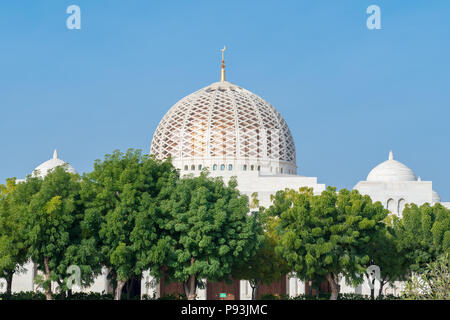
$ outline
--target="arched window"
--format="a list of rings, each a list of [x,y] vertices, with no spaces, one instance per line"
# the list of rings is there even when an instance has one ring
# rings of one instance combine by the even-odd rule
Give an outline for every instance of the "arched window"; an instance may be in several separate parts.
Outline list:
[[[247,166],[245,163],[243,166],[243,171],[246,171],[247,170]]]
[[[405,201],[404,199],[400,199],[398,203],[398,214],[401,218],[402,214],[402,213],[405,207]]]
[[[283,168],[280,169],[282,175],[283,172]]]
[[[233,165],[231,164],[228,165],[228,170],[231,171],[232,171],[233,167]]]
[[[393,199],[389,199],[387,202],[387,208],[391,213],[396,214],[397,214],[397,207],[395,201]]]
[[[218,164],[214,164],[213,166],[213,170],[216,171],[218,166],[216,165]]]
[[[225,170],[225,165],[223,164],[222,163],[221,168],[222,171]]]
[[[251,171],[255,170],[254,169],[254,165],[251,165],[250,168]]]
[[[198,170],[201,171],[202,169],[202,165],[200,165],[202,164],[198,165]]]
[[[188,169],[188,165],[185,165],[184,168],[185,171],[189,170]]]
[[[260,171],[261,170],[261,166],[258,166],[257,170]]]
[[[195,165],[191,165],[191,170],[194,171],[195,169]]]

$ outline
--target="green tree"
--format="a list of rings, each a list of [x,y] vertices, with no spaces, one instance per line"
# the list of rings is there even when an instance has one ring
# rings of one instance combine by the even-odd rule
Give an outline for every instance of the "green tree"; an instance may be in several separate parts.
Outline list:
[[[231,178],[228,186],[219,178],[209,178],[206,172],[202,172],[199,177],[188,177],[179,181],[170,199],[164,203],[164,226],[167,236],[168,254],[159,266],[160,270],[165,267],[169,280],[183,282],[186,296],[190,300],[194,300],[196,296],[196,290],[202,279],[213,281],[227,280],[232,273],[232,267],[239,261],[246,262],[257,247],[259,239],[257,231],[258,223],[254,214],[249,214],[248,196],[240,195],[235,178]]]
[[[420,273],[424,271],[426,265],[436,260],[441,255],[446,253],[450,254],[450,210],[439,204],[431,206],[427,203],[419,207],[414,204],[408,204],[403,211],[403,216],[398,226],[399,248],[405,251],[412,272]]]
[[[32,182],[28,181],[28,185],[23,184],[17,189],[16,178],[6,179],[6,185],[0,185],[0,278],[4,277],[7,283],[6,293],[11,294],[13,274],[23,270],[23,266],[29,258],[27,247],[25,244],[26,236],[23,221],[21,218],[21,211],[24,207],[24,202],[29,201],[30,196],[30,192],[24,193],[24,191],[29,191]],[[20,195],[28,195],[27,199],[20,198]],[[37,182],[35,179],[33,182]]]
[[[378,295],[381,299],[384,286],[389,283],[392,284],[396,281],[406,280],[408,276],[409,266],[405,251],[399,248],[399,239],[396,230],[399,223],[399,219],[395,215],[389,214],[385,221],[385,228],[380,228],[374,236],[367,246],[370,260],[367,266],[371,265],[375,265],[380,268],[379,291]],[[375,291],[375,277],[372,277],[371,298],[374,299]],[[370,279],[368,274],[366,273],[367,278]]]
[[[275,249],[278,242],[278,237],[275,231],[279,218],[268,215],[267,210],[262,207],[256,212],[258,221],[260,225],[258,229],[260,237],[260,243],[257,249],[248,261],[238,263],[234,268],[233,277],[239,279],[248,280],[252,289],[252,300],[256,299],[260,285],[265,284],[269,285],[274,281],[280,279],[291,271],[286,262]],[[252,194],[252,202],[251,209],[259,205],[256,194]]]
[[[265,284],[269,285],[274,281],[280,279],[288,273],[289,273],[289,267],[285,261],[275,250],[277,242],[272,236],[265,232],[261,245],[250,259],[244,263],[239,263],[234,269],[233,274],[233,278],[239,279],[248,280],[252,289],[252,300],[256,299],[260,285]]]
[[[40,184],[40,188],[31,198],[27,207],[22,210],[24,226],[24,231],[27,235],[26,244],[33,262],[37,264],[38,270],[43,271],[44,277],[43,281],[35,280],[44,288],[47,301],[52,299],[52,281],[58,283],[60,290],[67,291],[67,266],[76,264],[84,271],[89,270],[89,272],[83,272],[80,280],[90,283],[93,277],[90,266],[91,261],[87,261],[83,266],[83,258],[79,257],[86,255],[86,248],[82,246],[80,222],[83,214],[83,208],[80,201],[79,191],[80,187],[80,175],[67,173],[63,165],[50,171]],[[92,247],[90,251],[92,257],[95,251]]]
[[[159,275],[160,270],[153,267],[155,259],[159,263],[167,250],[161,227],[160,203],[164,199],[169,197],[178,178],[178,173],[169,161],[161,162],[147,155],[142,155],[140,150],[130,149],[124,154],[117,150],[105,156],[103,161],[97,160],[94,165],[94,170],[83,177],[81,195],[86,208],[83,226],[90,231],[90,235],[99,249],[98,253],[101,258],[101,263],[108,268],[111,279],[115,286],[115,299],[120,300],[122,289],[128,280],[141,276],[142,272],[150,268],[152,274]]]
[[[406,284],[404,293],[408,299],[419,300],[450,300],[450,278],[449,257],[448,252],[440,256],[433,262],[426,264],[421,274],[412,276],[407,282]]]
[[[373,204],[370,197],[360,195],[357,190],[350,191],[343,189],[337,193],[335,188],[329,187],[319,195],[313,195],[312,190],[303,188],[299,192],[288,190],[278,192],[274,199],[274,205],[269,209],[271,214],[280,216],[280,221],[277,228],[280,238],[277,249],[293,271],[302,279],[327,279],[330,285],[332,293],[330,299],[334,300],[338,297],[340,289],[338,283],[340,274],[351,284],[360,283],[366,266],[370,259],[367,245],[373,238],[378,229],[383,227],[382,220],[386,217],[387,213],[380,203]]]

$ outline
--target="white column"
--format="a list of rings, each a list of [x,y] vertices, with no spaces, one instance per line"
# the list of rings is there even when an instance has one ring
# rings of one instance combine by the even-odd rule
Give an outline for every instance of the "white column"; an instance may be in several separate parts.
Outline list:
[[[305,293],[305,285],[303,281],[296,277],[293,277],[289,278],[289,289],[288,293],[290,297],[294,297]]]
[[[6,292],[6,285],[7,285],[5,280],[1,278],[0,281],[0,293],[2,293]]]
[[[143,272],[141,280],[141,298],[145,295],[149,296],[151,298],[155,297],[156,298],[160,297],[159,296],[159,281],[154,277],[150,275],[150,270],[147,270]]]
[[[240,300],[251,300],[252,289],[251,288],[249,281],[245,280],[240,280]]]
[[[27,270],[24,272],[20,273],[16,272],[13,276],[12,285],[12,292],[29,291],[33,291],[33,281],[34,265],[32,261],[30,259],[23,267]],[[5,283],[5,287],[4,288],[6,292],[6,281]]]

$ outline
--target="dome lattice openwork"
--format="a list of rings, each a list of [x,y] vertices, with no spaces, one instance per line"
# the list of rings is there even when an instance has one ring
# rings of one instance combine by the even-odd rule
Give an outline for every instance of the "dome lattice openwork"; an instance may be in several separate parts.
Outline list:
[[[153,137],[151,148],[151,153],[161,160],[170,157],[177,159],[210,159],[214,158],[229,159],[250,159],[273,160],[290,163],[295,167],[295,146],[289,129],[285,121],[277,110],[265,100],[247,90],[226,81],[214,83],[187,96],[175,104],[166,114],[160,122]]]

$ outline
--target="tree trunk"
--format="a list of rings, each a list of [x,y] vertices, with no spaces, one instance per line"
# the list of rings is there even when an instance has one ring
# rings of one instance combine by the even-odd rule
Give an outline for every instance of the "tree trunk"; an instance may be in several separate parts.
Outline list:
[[[187,281],[185,282],[184,287],[186,296],[188,300],[195,300],[196,298],[196,276],[194,275],[190,275]],[[193,265],[195,261],[195,257],[191,257],[191,265]]]
[[[58,287],[56,289],[57,292],[59,289],[60,294],[66,298],[67,298],[67,290],[65,291],[62,290],[63,286],[63,282],[59,279],[56,280],[56,281],[58,285]]]
[[[117,275],[115,271],[111,268],[108,268],[107,274],[108,288],[110,291],[107,293],[111,293],[115,296],[116,289],[117,285]]]
[[[382,291],[385,283],[386,285],[387,281],[380,281],[379,296],[378,295],[379,299],[382,299],[383,295],[383,292]]]
[[[195,300],[196,298],[196,279],[195,275],[191,275],[187,281],[184,284],[185,293],[188,300]]]
[[[130,296],[131,298],[130,293],[132,288],[133,280],[131,279],[129,280],[128,280],[126,284],[127,296],[127,300],[130,300]]]
[[[52,300],[52,293],[50,275],[50,271],[48,263],[48,258],[46,257],[44,257],[44,261],[45,275],[46,285],[45,292],[46,300]]]
[[[259,284],[257,280],[253,282],[253,285],[251,280],[250,282],[249,280],[250,285],[252,289],[252,298],[250,299],[255,300],[256,300],[257,295],[257,291],[259,286]]]
[[[12,284],[13,276],[13,272],[9,273],[11,274],[6,275],[5,279],[6,279],[7,284],[6,293],[9,295],[13,294],[12,293]]]
[[[117,280],[117,284],[115,294],[115,300],[120,300],[121,298],[122,290],[125,284],[126,284],[126,279],[125,281],[121,280]]]
[[[339,289],[340,291],[339,285],[337,284],[333,275],[333,273],[328,273],[326,276],[331,288],[331,293],[330,300],[337,300],[339,293]]]
[[[371,291],[371,300],[374,300],[375,298],[375,280],[377,279],[373,278],[372,282]],[[370,277],[369,280],[370,282]]]
[[[380,286],[378,296],[379,299],[382,299],[383,294],[382,293],[383,286],[380,281]]]

